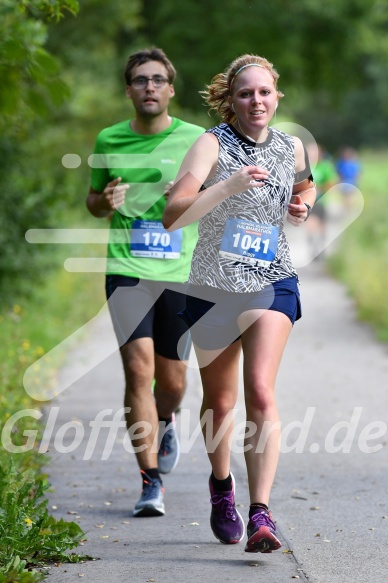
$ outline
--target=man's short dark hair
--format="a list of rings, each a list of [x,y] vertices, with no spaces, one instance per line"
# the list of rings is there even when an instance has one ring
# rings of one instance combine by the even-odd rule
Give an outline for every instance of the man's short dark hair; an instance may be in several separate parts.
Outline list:
[[[167,57],[163,50],[155,47],[142,50],[130,55],[124,73],[126,84],[129,85],[132,80],[132,70],[136,67],[150,61],[157,61],[161,63],[166,67],[169,83],[171,84],[175,81],[176,71],[170,60]]]

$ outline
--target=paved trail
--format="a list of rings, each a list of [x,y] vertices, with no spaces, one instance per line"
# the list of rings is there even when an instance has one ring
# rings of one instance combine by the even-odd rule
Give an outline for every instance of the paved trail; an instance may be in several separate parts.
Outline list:
[[[52,461],[49,471],[54,490],[49,503],[56,515],[76,520],[87,533],[82,551],[100,560],[79,565],[62,565],[50,568],[50,583],[70,583],[80,578],[95,583],[108,583],[120,580],[136,583],[154,581],[158,583],[249,582],[282,583],[294,578],[315,583],[385,583],[388,579],[388,458],[387,454],[388,368],[388,347],[375,341],[369,327],[356,321],[354,307],[343,286],[326,276],[320,262],[299,269],[304,318],[295,325],[278,377],[277,390],[283,429],[282,452],[271,503],[283,543],[283,550],[267,555],[244,554],[243,545],[223,546],[213,538],[209,525],[208,463],[200,435],[194,440],[201,395],[199,377],[196,368],[188,370],[189,385],[178,421],[184,453],[176,470],[165,478],[167,516],[155,519],[133,519],[131,511],[140,491],[140,480],[133,453],[126,451],[123,427],[115,437],[106,426],[97,434],[89,424],[102,410],[107,421],[122,407],[123,378],[118,352],[103,360],[104,339],[112,334],[107,312],[94,322],[94,335],[84,340],[72,354],[62,376],[81,377],[50,406],[58,415],[52,437]],[[248,494],[242,453],[234,453],[233,468],[238,486],[237,501],[244,518],[247,512]],[[60,443],[73,440],[75,428],[62,438],[59,428],[71,420],[83,438],[79,446],[71,453],[54,453]],[[88,365],[99,353],[103,362],[82,376]],[[237,421],[244,419],[241,396]]]

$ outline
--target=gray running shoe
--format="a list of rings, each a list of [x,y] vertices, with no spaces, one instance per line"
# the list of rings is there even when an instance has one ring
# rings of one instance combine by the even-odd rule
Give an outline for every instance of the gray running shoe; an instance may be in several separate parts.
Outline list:
[[[160,473],[165,474],[170,473],[176,466],[179,460],[180,454],[180,446],[176,429],[175,418],[175,414],[172,415],[172,420],[166,427],[160,443],[158,454],[158,468]]]
[[[147,475],[145,471],[141,470],[143,481],[143,490],[140,498],[136,504],[133,512],[133,516],[138,517],[142,517],[161,516],[165,514],[165,509],[163,501],[164,493],[164,489],[161,483],[158,479],[153,479]]]

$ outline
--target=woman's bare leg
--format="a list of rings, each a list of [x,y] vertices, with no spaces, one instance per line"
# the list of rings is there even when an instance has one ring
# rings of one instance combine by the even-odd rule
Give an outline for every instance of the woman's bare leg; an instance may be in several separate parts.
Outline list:
[[[288,317],[280,312],[270,310],[262,311],[260,315],[256,309],[243,314],[240,318],[240,324],[245,328],[248,321],[254,321],[242,334],[242,342],[244,358],[244,385],[247,421],[253,422],[258,427],[254,434],[245,440],[245,454],[251,503],[261,502],[268,505],[269,498],[278,462],[279,452],[280,426],[275,396],[275,382],[283,353],[292,325]]]
[[[233,411],[238,397],[238,383],[239,361],[241,350],[241,341],[238,340],[225,349],[217,352],[204,351],[196,347],[196,352],[199,365],[203,388],[203,400],[201,410],[201,419],[204,415],[212,417],[213,429],[209,436],[209,428],[205,424],[202,429],[209,458],[214,475],[217,479],[222,480],[229,476],[230,466],[230,439],[233,428]],[[221,436],[218,444],[214,447],[213,439],[221,428]],[[200,366],[205,362],[206,366]]]

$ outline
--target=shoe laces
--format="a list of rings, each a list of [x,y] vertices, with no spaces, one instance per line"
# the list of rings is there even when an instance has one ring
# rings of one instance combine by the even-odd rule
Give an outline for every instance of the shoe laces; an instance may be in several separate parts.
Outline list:
[[[253,515],[250,519],[253,522],[258,526],[267,526],[275,530],[277,528],[276,527],[271,517],[270,513],[263,509],[263,510]]]
[[[164,456],[171,452],[171,442],[174,436],[173,433],[173,427],[171,427],[164,432],[160,445],[160,452],[162,452]]]
[[[142,471],[143,479],[143,485],[142,496],[143,500],[154,499],[158,494],[160,490],[164,491],[161,483],[158,479],[153,479],[149,477],[146,473]]]
[[[212,505],[220,511],[224,511],[227,518],[232,520],[236,520],[237,516],[236,512],[234,496],[234,492],[232,491],[228,493],[216,493],[212,495],[210,500]]]

